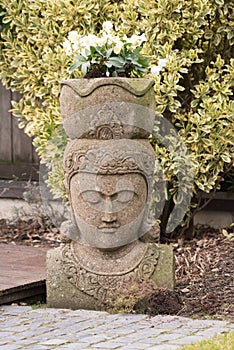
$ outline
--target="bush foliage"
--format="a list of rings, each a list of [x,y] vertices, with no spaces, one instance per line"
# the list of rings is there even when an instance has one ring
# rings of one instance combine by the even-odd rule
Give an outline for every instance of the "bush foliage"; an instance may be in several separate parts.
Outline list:
[[[2,27],[0,49],[0,77],[7,88],[23,93],[23,98],[18,102],[13,102],[13,112],[19,119],[20,124],[27,134],[34,137],[34,143],[42,160],[51,170],[49,180],[55,196],[63,195],[63,177],[61,169],[62,154],[67,141],[62,127],[59,104],[60,80],[68,78],[67,67],[71,64],[70,58],[65,55],[62,45],[70,30],[77,30],[83,35],[100,32],[103,21],[109,20],[123,33],[128,35],[145,33],[147,40],[144,46],[144,54],[168,60],[167,66],[163,73],[155,77],[156,112],[162,115],[174,125],[189,152],[194,175],[194,194],[199,190],[209,192],[217,188],[223,175],[232,167],[234,150],[233,94],[234,62],[232,58],[232,51],[234,39],[233,10],[232,0],[108,0],[55,0],[51,1],[41,0],[0,0],[0,14]],[[175,169],[175,159],[164,145],[156,142],[155,147],[156,155],[160,160],[169,184],[168,201],[173,201],[173,194],[177,192],[178,182]],[[78,77],[77,72],[71,77]]]

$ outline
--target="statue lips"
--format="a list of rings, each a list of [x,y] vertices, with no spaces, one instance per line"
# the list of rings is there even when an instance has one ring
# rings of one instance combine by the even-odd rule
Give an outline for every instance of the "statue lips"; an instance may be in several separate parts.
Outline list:
[[[112,223],[111,224],[107,225],[109,224],[103,224],[99,226],[98,227],[99,231],[100,229],[102,233],[107,233],[107,234],[111,233],[115,233],[116,232],[116,228],[117,230],[120,226],[120,225],[116,223],[117,224]]]

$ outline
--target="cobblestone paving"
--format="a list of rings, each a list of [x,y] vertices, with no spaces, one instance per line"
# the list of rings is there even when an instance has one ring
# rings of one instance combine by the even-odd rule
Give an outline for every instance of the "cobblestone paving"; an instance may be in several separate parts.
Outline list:
[[[105,312],[101,312],[82,310],[73,311],[69,310],[43,308],[35,310],[28,306],[0,306],[0,350],[7,350],[30,349],[34,350],[65,349],[69,350],[90,349],[122,349],[126,350],[130,349],[169,350],[179,349],[184,345],[193,343],[210,338],[217,334],[230,331],[234,331],[234,324],[223,321],[209,320],[193,320],[189,318],[173,316],[162,316],[150,317],[146,315],[111,315]]]

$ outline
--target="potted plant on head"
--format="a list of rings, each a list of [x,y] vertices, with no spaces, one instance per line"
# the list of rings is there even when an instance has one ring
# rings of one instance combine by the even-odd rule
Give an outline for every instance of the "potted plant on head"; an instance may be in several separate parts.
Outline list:
[[[157,66],[150,66],[150,59],[142,53],[143,44],[146,40],[145,34],[138,35],[134,34],[130,37],[118,35],[110,21],[103,23],[102,29],[99,36],[92,34],[81,37],[77,31],[69,32],[68,37],[64,42],[64,49],[67,55],[72,57],[73,61],[67,72],[72,73],[77,70],[82,78],[76,79],[69,79],[62,81],[62,85],[60,101],[61,109],[65,130],[70,138],[78,138],[83,137],[104,139],[133,138],[143,138],[150,134],[153,125],[154,115],[154,80],[142,77],[147,74],[158,75],[160,71],[166,64],[166,59],[159,59]],[[123,123],[125,127],[121,128]]]

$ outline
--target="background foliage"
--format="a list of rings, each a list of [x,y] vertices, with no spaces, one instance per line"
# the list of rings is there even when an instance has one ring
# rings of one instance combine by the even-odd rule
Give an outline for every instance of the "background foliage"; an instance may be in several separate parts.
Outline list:
[[[0,49],[0,77],[7,88],[24,93],[22,100],[17,103],[13,102],[13,111],[27,134],[34,137],[34,143],[43,162],[52,169],[49,180],[55,196],[61,196],[64,192],[61,165],[63,151],[67,141],[62,128],[59,104],[60,80],[68,77],[67,68],[71,63],[62,50],[62,44],[69,31],[76,30],[85,35],[91,32],[98,33],[101,29],[103,21],[110,20],[124,33],[128,35],[145,33],[147,40],[143,50],[146,54],[168,59],[167,67],[161,75],[155,77],[155,88],[156,110],[174,124],[189,151],[194,173],[194,194],[199,190],[209,192],[218,187],[220,180],[232,167],[234,150],[233,95],[234,62],[232,52],[234,39],[233,8],[232,0],[75,0],[55,0],[51,1],[41,0],[0,0],[0,15],[2,27]],[[168,181],[168,208],[173,207],[173,195],[177,192],[178,182],[175,169],[175,159],[164,145],[152,140],[155,145],[155,152],[161,163]]]

